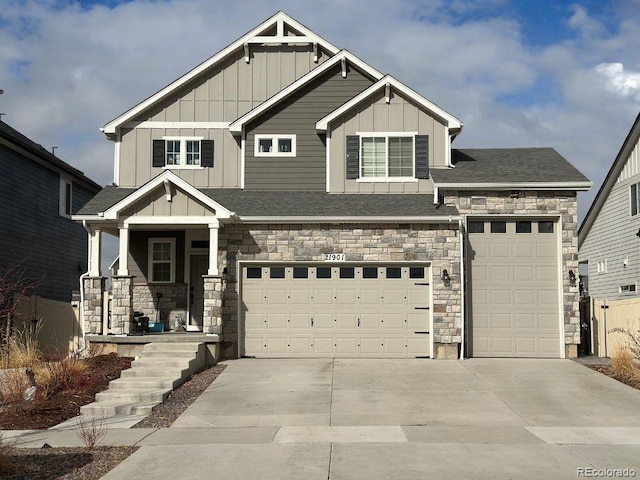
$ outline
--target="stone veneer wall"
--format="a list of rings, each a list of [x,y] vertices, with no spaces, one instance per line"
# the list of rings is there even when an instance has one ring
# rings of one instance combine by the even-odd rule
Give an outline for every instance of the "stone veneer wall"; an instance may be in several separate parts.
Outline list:
[[[112,330],[117,334],[129,334],[132,330],[132,326],[133,310],[132,306],[133,288],[133,277],[129,276],[112,276],[111,297],[111,320]]]
[[[321,261],[324,253],[345,253],[347,262],[427,261],[432,262],[433,283],[432,288],[434,329],[432,333],[435,344],[434,355],[441,357],[457,357],[458,347],[461,341],[461,328],[462,322],[460,276],[460,248],[458,224],[367,224],[321,225],[313,224],[271,225],[226,225],[219,231],[219,270],[227,269],[227,280],[223,290],[222,315],[222,330],[225,342],[237,343],[238,321],[238,282],[237,261],[260,260],[269,261],[314,262]],[[444,268],[451,274],[451,284],[447,288],[439,278]]]
[[[580,342],[579,313],[579,290],[578,281],[574,287],[569,284],[568,271],[573,270],[577,276],[578,270],[577,204],[576,192],[564,191],[523,191],[521,198],[511,198],[509,192],[462,191],[458,192],[446,191],[445,196],[445,204],[456,206],[461,214],[471,214],[475,215],[492,214],[517,215],[555,214],[561,216],[562,228],[562,268],[564,319],[564,332],[567,357],[577,357],[577,346]]]
[[[186,284],[147,284],[145,285],[133,285],[133,310],[143,312],[152,322],[156,321],[158,309],[156,306],[158,292],[162,295],[159,304],[160,320],[164,325],[165,332],[175,327],[175,321],[178,316],[187,324],[187,311],[188,293]]]
[[[86,334],[102,334],[103,318],[103,297],[105,286],[105,277],[85,277],[83,280],[83,285],[84,301],[83,305],[84,327]]]

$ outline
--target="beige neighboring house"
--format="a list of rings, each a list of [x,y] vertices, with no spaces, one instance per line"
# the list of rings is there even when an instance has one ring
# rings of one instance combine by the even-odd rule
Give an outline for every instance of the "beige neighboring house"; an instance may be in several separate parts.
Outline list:
[[[462,121],[391,76],[382,73],[348,51],[335,46],[280,11],[186,74],[105,125],[102,130],[115,148],[114,185],[97,194],[74,218],[90,227],[90,277],[85,280],[84,324],[90,339],[118,342],[107,335],[101,306],[104,280],[100,267],[101,236],[105,233],[119,237],[119,260],[111,291],[111,328],[122,335],[131,332],[134,310],[160,321],[169,332],[178,318],[216,348],[216,356],[289,357],[458,358],[462,356],[493,357],[573,357],[579,342],[577,285],[568,274],[578,269],[576,192],[590,188],[590,182],[552,148],[452,149],[452,142],[463,130]]]

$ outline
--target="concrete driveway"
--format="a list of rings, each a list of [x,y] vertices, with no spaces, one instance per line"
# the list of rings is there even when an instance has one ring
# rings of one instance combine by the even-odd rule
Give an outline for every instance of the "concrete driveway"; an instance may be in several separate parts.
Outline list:
[[[209,478],[224,479],[381,479],[573,478],[640,473],[640,393],[570,360],[537,360],[475,359],[463,361],[397,360],[266,360],[244,359],[229,362],[225,371],[169,429],[156,430],[139,442],[142,448],[104,478],[109,479]]]

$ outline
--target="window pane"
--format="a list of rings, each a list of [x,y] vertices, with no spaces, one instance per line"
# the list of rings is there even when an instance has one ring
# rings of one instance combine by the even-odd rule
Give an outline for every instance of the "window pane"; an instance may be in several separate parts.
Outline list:
[[[355,277],[354,272],[354,267],[340,267],[340,278],[351,279]]]
[[[294,267],[293,272],[293,278],[301,278],[305,279],[308,278],[308,267]]]
[[[516,233],[531,233],[532,231],[531,225],[531,221],[517,221],[516,224]]]
[[[539,221],[538,224],[538,233],[554,233],[554,222],[552,221]]]
[[[166,165],[180,165],[180,140],[167,140],[166,143]]]
[[[635,184],[631,185],[631,193],[630,191],[631,199],[631,215],[636,215],[638,212],[638,190],[639,184]]]
[[[506,222],[504,221],[492,221],[491,224],[491,233],[506,233]]]
[[[262,152],[271,152],[272,150],[272,139],[260,139],[259,142],[259,151]]]
[[[386,176],[386,139],[383,137],[362,137],[362,144],[361,158],[362,166],[362,177],[382,177]]]
[[[270,278],[273,279],[280,279],[285,278],[285,268],[283,267],[271,267],[270,270]]]
[[[261,279],[262,269],[261,267],[247,267],[247,278],[254,279]]]
[[[167,242],[154,242],[153,245],[153,257],[152,257],[154,261],[171,261],[171,243]]]
[[[278,139],[278,151],[281,152],[291,152],[292,150],[292,140],[290,139]]]
[[[170,263],[153,263],[153,281],[160,282],[169,282],[171,279],[171,267]]]
[[[70,215],[71,215],[72,211],[71,199],[72,197],[72,188],[71,183],[65,183],[65,214]]]
[[[316,278],[321,279],[331,279],[331,275],[332,271],[331,272],[331,267],[317,267],[316,270]]]
[[[412,177],[413,175],[414,156],[413,151],[413,137],[391,137],[388,139],[389,145],[389,177]]]
[[[389,279],[396,279],[401,278],[401,268],[399,267],[387,267],[386,272],[386,278]]]
[[[200,165],[200,141],[195,141],[191,140],[186,142],[186,146],[187,150],[186,153],[186,165]]]
[[[378,268],[376,267],[363,267],[362,271],[363,275],[363,278],[368,279],[374,279],[378,278]]]
[[[468,232],[471,233],[484,233],[484,221],[470,221],[468,225]]]
[[[409,275],[411,279],[424,279],[425,277],[425,271],[424,267],[410,267],[410,275]]]

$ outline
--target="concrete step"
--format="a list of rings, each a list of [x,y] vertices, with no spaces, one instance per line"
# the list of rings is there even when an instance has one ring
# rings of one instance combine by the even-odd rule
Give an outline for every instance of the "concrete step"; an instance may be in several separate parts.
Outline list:
[[[121,371],[121,377],[110,382],[109,389],[96,395],[96,401],[92,403],[81,407],[81,416],[88,415],[106,417],[129,415],[147,415],[151,413],[153,407],[163,401],[173,389],[182,384],[192,374],[204,367],[206,357],[205,344],[161,343],[146,344],[139,358],[132,362],[132,368]]]

